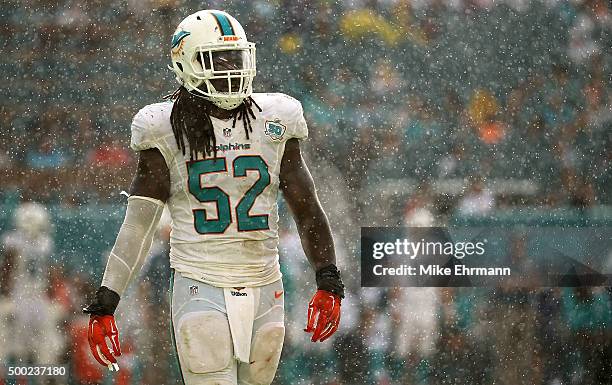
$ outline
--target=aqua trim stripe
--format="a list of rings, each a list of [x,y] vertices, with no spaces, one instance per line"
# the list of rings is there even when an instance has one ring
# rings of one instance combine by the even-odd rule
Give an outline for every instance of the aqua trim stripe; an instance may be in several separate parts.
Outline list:
[[[235,33],[230,21],[227,17],[227,16],[221,13],[213,12],[210,13],[216,18],[218,24],[221,29],[222,36],[223,35],[235,35]]]

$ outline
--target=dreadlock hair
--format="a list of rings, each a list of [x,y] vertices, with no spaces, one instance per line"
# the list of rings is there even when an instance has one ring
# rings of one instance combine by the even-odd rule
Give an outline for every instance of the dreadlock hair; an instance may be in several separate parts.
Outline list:
[[[165,96],[164,99],[169,99],[174,101],[170,119],[173,132],[178,146],[184,156],[186,153],[185,139],[187,139],[191,160],[197,159],[200,153],[205,158],[211,155],[216,159],[217,148],[213,125],[210,116],[210,112],[213,106],[211,102],[190,92],[185,87],[181,86],[171,94]],[[252,131],[251,121],[256,119],[255,115],[252,110],[255,105],[260,112],[263,111],[252,98],[248,97],[236,108],[231,111],[233,118],[232,128],[235,128],[236,120],[242,120],[247,139]]]

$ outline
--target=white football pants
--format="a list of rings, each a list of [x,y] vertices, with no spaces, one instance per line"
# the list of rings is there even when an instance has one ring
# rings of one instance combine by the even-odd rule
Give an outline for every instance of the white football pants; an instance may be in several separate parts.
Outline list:
[[[270,385],[275,375],[283,345],[284,333],[284,293],[281,279],[266,286],[246,288],[219,288],[183,276],[173,270],[171,282],[171,305],[173,340],[178,355],[180,368],[185,385]]]

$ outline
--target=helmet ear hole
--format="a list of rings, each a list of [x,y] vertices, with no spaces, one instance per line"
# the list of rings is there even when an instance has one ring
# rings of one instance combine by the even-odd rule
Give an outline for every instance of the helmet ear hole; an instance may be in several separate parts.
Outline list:
[[[184,73],[183,68],[183,67],[181,63],[179,62],[175,62],[175,63],[182,73],[183,71]]]

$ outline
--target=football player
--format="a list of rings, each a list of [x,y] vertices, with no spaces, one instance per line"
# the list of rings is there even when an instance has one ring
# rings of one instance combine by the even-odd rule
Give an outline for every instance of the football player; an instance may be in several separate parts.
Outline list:
[[[121,355],[117,327],[113,315],[121,296],[132,279],[139,271],[147,254],[164,205],[168,206],[172,219],[170,262],[172,271],[171,312],[173,335],[184,384],[271,384],[277,368],[284,338],[284,293],[278,259],[278,218],[277,195],[280,188],[294,216],[305,252],[316,273],[317,290],[308,306],[306,330],[313,342],[326,340],[337,330],[344,287],[337,268],[330,226],[317,197],[313,180],[300,153],[300,141],[308,136],[300,102],[281,93],[252,93],[252,82],[256,72],[254,43],[248,41],[240,23],[226,12],[204,9],[187,17],[179,25],[171,39],[172,68],[180,85],[167,101],[146,106],[137,113],[132,122],[131,146],[139,155],[137,170],[133,180],[125,218],[109,257],[102,282],[95,299],[84,311],[90,314],[89,340],[93,355],[101,365],[118,370],[116,356]]]
[[[52,302],[47,295],[50,258],[54,248],[51,220],[47,209],[42,204],[34,202],[24,202],[17,207],[14,213],[15,230],[3,234],[0,243],[0,330],[0,341],[11,341],[11,343],[3,343],[0,349],[0,361],[5,363],[8,358],[22,364],[34,363],[57,364],[61,362],[64,346],[59,327],[63,314],[60,306]],[[47,347],[41,350],[42,343]]]

